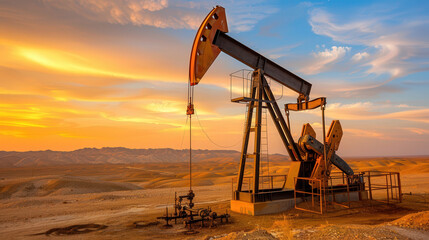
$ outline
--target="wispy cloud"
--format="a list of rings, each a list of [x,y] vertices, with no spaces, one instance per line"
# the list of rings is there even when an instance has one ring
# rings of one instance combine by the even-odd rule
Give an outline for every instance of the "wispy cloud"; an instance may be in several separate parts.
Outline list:
[[[93,0],[88,1],[80,0],[66,0],[62,1],[48,0],[44,0],[45,4],[59,8],[75,12],[85,17],[93,20],[119,24],[131,24],[139,26],[142,25],[152,26],[160,28],[169,28],[178,29],[183,28],[194,29],[199,26],[199,19],[201,15],[197,12],[171,6],[167,0],[133,0],[115,1]]]
[[[403,128],[403,129],[419,135],[429,135],[429,129],[415,128]]]
[[[346,134],[350,134],[354,136],[368,138],[374,138],[381,139],[385,138],[385,134],[375,131],[366,130],[350,128],[343,129]]]
[[[396,112],[386,114],[377,116],[375,116],[376,118],[385,119],[396,119],[409,121],[426,123],[429,124],[429,109],[419,109],[417,110],[412,110]]]
[[[172,0],[168,1],[144,0],[103,1],[99,0],[38,0],[3,1],[0,8],[0,103],[0,141],[4,150],[73,149],[84,147],[122,146],[139,148],[154,147],[167,147],[180,148],[185,128],[186,95],[189,53],[195,31],[207,13],[217,4],[226,8],[230,33],[245,43],[294,71],[306,67],[311,76],[304,76],[313,86],[312,96],[326,96],[330,99],[326,113],[327,117],[341,120],[345,134],[341,148],[362,143],[366,150],[377,144],[385,144],[368,152],[382,154],[387,148],[390,155],[392,139],[407,138],[415,142],[401,142],[401,152],[417,152],[428,139],[427,129],[429,116],[427,107],[418,94],[428,85],[424,74],[403,83],[420,89],[388,104],[382,96],[376,100],[367,97],[369,92],[382,92],[397,93],[398,83],[367,89],[390,79],[396,68],[405,73],[424,69],[428,54],[426,24],[408,15],[409,22],[402,19],[392,21],[384,14],[381,18],[361,17],[355,13],[347,17],[329,14],[329,8],[318,15],[312,11],[310,16],[319,34],[333,39],[333,41],[315,42],[327,38],[314,35],[308,28],[301,28],[308,20],[304,13],[316,5],[305,3],[297,10],[293,1],[233,0],[205,1]],[[241,139],[245,107],[230,102],[228,74],[241,67],[240,63],[222,54],[206,76],[204,82],[195,89],[195,108],[204,129],[215,142],[230,146]],[[293,135],[298,137],[302,122],[311,122],[321,139],[320,116],[313,113],[293,114]],[[193,137],[196,148],[214,148],[198,128],[197,119],[193,118]],[[287,153],[272,123],[269,119],[270,148],[275,152]],[[274,92],[285,97],[279,101],[289,102],[297,96],[293,91],[281,87],[273,81],[271,87]],[[267,23],[278,34],[273,39],[257,30]],[[342,101],[347,89],[354,90],[358,87],[368,88]],[[357,154],[361,154],[361,150],[352,150]],[[280,62],[291,60],[289,65]]]
[[[354,56],[353,54],[352,60],[356,62],[360,61],[369,57],[370,55],[366,52],[360,52],[356,53]]]
[[[382,131],[370,129],[351,128],[347,128],[342,130],[349,136],[360,140],[365,139],[383,140],[392,141],[406,141],[410,139],[404,136],[398,136],[397,134],[387,131]]]
[[[273,7],[265,2],[260,0],[246,1],[232,1],[228,0],[215,2],[208,2],[170,1],[166,0],[131,0],[115,1],[93,0],[88,1],[80,0],[66,0],[62,1],[50,0],[44,0],[45,4],[58,8],[74,12],[89,19],[116,24],[130,24],[138,26],[146,25],[161,28],[186,29],[197,29],[200,25],[202,20],[212,7],[218,4],[227,8],[228,21],[234,31],[240,32],[252,30],[258,22],[277,11],[277,8]]]
[[[329,67],[329,65],[338,61],[342,59],[351,49],[350,47],[336,46],[332,46],[331,49],[326,49],[322,51],[320,51],[316,53],[313,52],[312,54],[314,58],[309,62],[306,63],[306,67],[302,68],[300,71],[306,74],[315,74],[320,72],[324,70]]]
[[[243,32],[252,30],[260,21],[277,12],[278,12],[278,8],[274,6],[268,2],[260,0],[247,0],[233,1],[227,0],[229,1],[224,1],[224,4],[220,4],[227,8],[227,16],[230,20],[231,26],[231,30],[237,32]]]
[[[405,76],[412,73],[429,70],[429,63],[425,59],[429,51],[428,31],[423,30],[429,28],[429,18],[412,19],[414,18],[397,19],[394,15],[379,17],[375,14],[371,15],[370,10],[367,15],[349,20],[345,20],[341,17],[330,13],[321,9],[314,9],[310,14],[310,24],[314,33],[330,37],[335,41],[340,43],[364,46],[368,49],[364,52],[356,53],[352,58],[353,61],[360,62],[362,67],[367,66],[365,71],[369,74],[374,74],[378,76],[384,74],[390,76],[367,83],[367,86],[357,85],[356,90],[368,89],[381,86],[397,78]],[[394,18],[395,24],[390,23]]]

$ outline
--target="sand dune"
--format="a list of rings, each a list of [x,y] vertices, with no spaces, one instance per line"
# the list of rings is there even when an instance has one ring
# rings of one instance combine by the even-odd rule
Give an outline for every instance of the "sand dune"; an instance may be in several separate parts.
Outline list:
[[[128,183],[110,182],[79,177],[71,177],[63,176],[61,177],[46,177],[8,181],[1,182],[0,189],[0,199],[8,198],[21,197],[46,196],[49,195],[66,195],[75,194],[94,193],[118,191],[133,190],[141,189],[141,187]]]
[[[0,151],[0,167],[13,167],[36,166],[50,166],[76,164],[119,164],[142,163],[169,163],[186,162],[189,158],[189,150],[185,149],[181,150],[177,150],[168,148],[158,149],[131,149],[119,147],[115,148],[86,148],[68,152],[46,150],[46,151],[13,152]],[[213,161],[227,161],[239,158],[239,152],[230,150],[201,150],[195,149],[193,152],[193,160],[196,162],[204,160]]]
[[[358,171],[387,171],[408,172],[412,172],[425,173],[429,172],[429,157],[400,158],[393,157],[389,158],[383,157],[385,158],[356,159],[346,159],[346,160],[353,170]]]
[[[152,221],[164,211],[166,204],[174,203],[174,192],[185,193],[189,190],[189,166],[187,162],[160,162],[155,163],[131,164],[80,164],[52,166],[0,168],[0,208],[2,212],[0,216],[0,235],[9,237],[20,236],[25,239],[28,234],[41,233],[51,228],[90,223],[96,221],[109,226],[105,231],[92,237],[99,239],[114,236],[118,238],[130,234],[128,238],[142,237],[142,232],[133,231],[129,226],[132,222],[140,220],[143,216]],[[403,196],[406,201],[401,208],[377,212],[371,208],[362,214],[362,209],[341,210],[340,215],[335,213],[327,228],[321,228],[322,233],[340,233],[343,228],[332,224],[331,221],[357,221],[369,225],[396,219],[414,211],[408,208],[417,206],[426,211],[429,197],[429,157],[413,158],[391,158],[345,159],[352,167],[355,172],[368,170],[377,171],[399,171],[401,175],[402,191],[408,194]],[[196,193],[196,203],[211,203],[223,200],[222,213],[229,207],[227,201],[231,195],[231,179],[236,176],[239,165],[238,159],[225,160],[218,157],[197,161],[193,165],[193,188]],[[234,214],[234,224],[212,230],[216,233],[220,229],[231,232],[230,226],[239,231],[248,227],[250,222],[260,226],[278,219],[283,219],[285,215],[252,217]],[[292,209],[287,215],[297,229],[311,221],[323,225],[326,221],[325,215],[318,220],[311,214]],[[269,162],[269,174],[284,175],[288,173],[290,161],[274,161]],[[410,216],[392,224],[396,227],[401,227],[411,222],[427,226],[427,212],[423,215]],[[253,164],[249,161],[245,170],[246,175],[253,174]],[[268,163],[263,161],[261,174],[268,175]],[[160,227],[155,227],[151,238],[160,237]],[[350,231],[360,236],[372,233],[367,231],[362,235],[360,228]],[[165,235],[163,239],[169,239],[173,236],[180,240],[184,235]],[[312,237],[312,232],[302,229],[299,234],[307,234]],[[315,226],[309,226],[312,231]],[[45,235],[38,239],[45,239]],[[283,180],[283,176],[277,178]]]
[[[29,197],[34,196],[63,195],[130,190],[142,188],[158,188],[181,187],[189,185],[189,167],[187,162],[181,163],[156,163],[125,165],[121,164],[91,165],[74,165],[46,167],[6,168],[0,169],[0,179],[6,179],[0,181],[0,198]],[[360,159],[345,159],[355,172],[368,171],[399,171],[405,180],[412,175],[416,178],[429,173],[429,158],[420,157],[416,158],[382,158]],[[238,160],[223,161],[218,159],[197,161],[193,166],[193,186],[208,186],[222,184],[231,184],[231,178],[237,176],[238,166]],[[269,167],[269,174],[276,175],[286,175],[289,170],[290,161],[271,161]],[[426,186],[422,184],[404,184],[406,191],[414,191]],[[245,175],[251,175],[253,171],[253,165],[250,161],[246,166]],[[262,175],[268,175],[268,163],[262,162]]]

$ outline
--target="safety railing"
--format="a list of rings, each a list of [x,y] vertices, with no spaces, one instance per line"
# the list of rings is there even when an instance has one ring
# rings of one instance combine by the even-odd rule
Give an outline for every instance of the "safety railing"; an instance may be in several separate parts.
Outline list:
[[[287,175],[265,175],[263,176],[259,176],[259,191],[269,190],[276,189],[283,189],[285,185],[287,177]],[[241,191],[251,191],[253,188],[253,182],[254,184],[253,176],[244,176]],[[238,190],[237,189],[237,177],[233,177],[231,182],[232,190],[232,194],[234,197],[234,191]]]
[[[321,179],[311,178],[299,177],[294,178],[294,194],[295,208],[300,210],[314,213],[323,214],[324,210],[324,205],[326,205],[326,197],[324,185]],[[321,186],[323,187],[316,188],[310,187],[309,189],[303,188],[297,188],[297,186],[306,186],[304,185],[311,186]],[[303,202],[299,208],[297,198],[302,200]],[[310,204],[311,201],[311,206]]]
[[[252,75],[253,71],[251,70],[246,69],[242,69],[237,71],[230,74],[230,96],[231,100],[237,97],[250,97],[250,91],[251,87]]]
[[[370,202],[375,201],[389,204],[402,202],[402,194],[400,176],[399,172],[383,172],[367,171],[350,176],[340,172],[331,174],[326,180],[320,179],[299,177],[295,178],[294,198],[295,202],[295,208],[301,210],[321,214],[327,212],[327,205],[338,205],[347,208],[351,208],[351,202],[359,200],[365,200],[367,195]],[[355,193],[354,198],[350,197],[352,192]]]
[[[368,190],[369,200],[374,201],[382,202],[390,204],[391,203],[398,203],[402,202],[402,193],[400,177],[400,172],[385,172],[367,171],[363,173],[363,177],[367,185]]]

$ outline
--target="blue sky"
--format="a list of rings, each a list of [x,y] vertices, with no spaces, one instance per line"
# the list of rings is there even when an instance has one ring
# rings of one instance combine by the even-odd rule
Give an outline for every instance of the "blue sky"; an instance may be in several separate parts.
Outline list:
[[[225,7],[231,36],[273,60],[313,84],[311,97],[328,97],[327,124],[336,118],[342,122],[344,134],[339,153],[344,156],[429,155],[429,105],[428,101],[429,79],[429,22],[427,1],[236,1],[132,0],[116,1],[44,0],[36,1],[25,0],[21,1],[0,1],[0,52],[4,58],[0,60],[0,136],[4,150],[38,150],[42,149],[69,150],[84,147],[122,146],[136,148],[161,147],[186,148],[187,129],[185,115],[189,57],[193,39],[200,24],[215,4]],[[226,149],[209,142],[200,125],[215,143],[239,150],[245,110],[244,106],[230,102],[230,73],[246,67],[225,54],[221,54],[195,89],[195,103],[200,122],[194,122],[194,147],[205,149]],[[293,135],[297,140],[303,123],[311,123],[321,140],[320,110],[291,114]],[[268,124],[270,152],[286,154],[274,127]],[[279,105],[296,101],[296,94],[285,89]],[[281,92],[281,88],[273,83],[276,92]]]
[[[346,154],[362,155],[428,154],[424,146],[429,143],[428,132],[428,95],[424,93],[429,89],[428,71],[429,67],[429,45],[428,36],[429,18],[427,17],[428,3],[424,1],[327,1],[307,2],[293,1],[254,1],[254,12],[266,13],[253,27],[232,23],[231,35],[301,76],[313,84],[312,97],[327,96],[329,105],[327,116],[331,119],[340,119],[345,127]],[[321,122],[307,114],[296,114],[297,122]],[[237,2],[226,2],[225,6],[229,18],[236,13],[229,11],[228,4],[233,5]],[[294,127],[300,129],[297,123]]]

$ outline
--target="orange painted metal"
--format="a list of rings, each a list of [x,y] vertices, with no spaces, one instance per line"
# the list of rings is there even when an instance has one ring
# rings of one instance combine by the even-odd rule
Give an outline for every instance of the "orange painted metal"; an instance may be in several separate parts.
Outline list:
[[[324,183],[325,187],[327,184],[326,179],[324,177],[324,172],[326,169],[328,177],[332,168],[332,164],[330,160],[335,153],[338,149],[343,133],[341,125],[339,120],[333,120],[331,124],[326,138],[327,152],[326,156],[328,160],[326,164],[321,154],[317,159],[311,175],[312,178],[323,179],[325,180]],[[318,186],[312,186],[315,187],[320,187]],[[327,164],[327,166],[324,165]]]
[[[305,123],[307,124],[304,124],[302,129],[301,136],[302,137],[306,135],[309,135],[313,137],[314,138],[316,138],[316,133],[309,123]]]
[[[310,101],[305,101],[296,103],[286,104],[285,105],[285,110],[288,111],[288,110],[295,111],[307,110],[314,109],[326,104],[326,98],[324,97],[319,97],[321,98],[317,98]]]
[[[215,35],[217,30],[224,32],[228,32],[228,28],[226,18],[225,9],[220,6],[216,6],[207,16],[202,23],[196,35],[192,48],[190,60],[189,73],[190,85],[193,86],[199,83],[199,82],[221,51],[218,47],[212,44]]]

